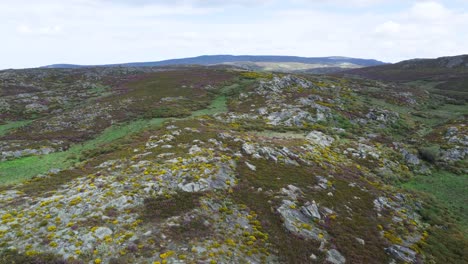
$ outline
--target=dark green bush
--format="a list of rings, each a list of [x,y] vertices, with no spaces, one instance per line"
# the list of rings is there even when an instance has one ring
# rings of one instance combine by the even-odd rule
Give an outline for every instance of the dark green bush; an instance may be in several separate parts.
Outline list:
[[[423,147],[419,149],[419,154],[421,158],[429,162],[434,163],[437,161],[440,155],[440,146],[436,145],[432,145],[432,146]]]

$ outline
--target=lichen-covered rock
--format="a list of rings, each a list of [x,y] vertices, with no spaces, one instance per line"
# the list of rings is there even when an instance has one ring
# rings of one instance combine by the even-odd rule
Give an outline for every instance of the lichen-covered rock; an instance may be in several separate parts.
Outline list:
[[[285,88],[292,87],[310,88],[314,87],[312,83],[311,82],[304,79],[302,79],[292,75],[288,75],[281,77],[275,76],[272,80],[265,82],[261,82],[259,87],[258,87],[256,91],[260,94],[281,93]]]
[[[102,240],[103,239],[107,236],[111,236],[113,233],[111,229],[107,227],[99,227],[94,231],[94,235],[98,238]]]
[[[308,140],[312,143],[319,146],[324,147],[329,147],[334,141],[335,140],[331,137],[319,131],[311,131],[308,135],[307,133],[306,139]]]
[[[416,253],[414,250],[398,245],[393,245],[385,250],[395,258],[406,263],[416,263]]]
[[[285,228],[296,235],[308,239],[313,239],[319,241],[326,240],[328,236],[326,232],[315,226],[314,222],[308,216],[301,212],[297,207],[296,203],[288,200],[283,200],[281,206],[277,208],[277,212],[280,214],[283,220]]]
[[[282,109],[279,111],[270,113],[267,118],[269,122],[268,123],[276,126],[280,125],[291,126],[302,127],[308,123],[314,123],[317,119],[315,118],[308,112],[298,108],[288,108],[286,109]]]

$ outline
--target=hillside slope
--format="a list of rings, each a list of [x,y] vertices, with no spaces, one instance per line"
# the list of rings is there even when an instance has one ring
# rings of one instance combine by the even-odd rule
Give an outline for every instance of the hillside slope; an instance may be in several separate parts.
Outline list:
[[[467,263],[468,206],[466,201],[468,138],[466,120],[468,108],[424,89],[414,90],[407,86],[371,80],[339,77],[242,71],[235,67],[108,67],[65,69],[36,69],[0,71],[0,263],[379,263]]]
[[[364,68],[347,70],[339,73],[341,75],[350,76],[359,76],[365,78],[390,82],[395,82],[418,86],[424,86],[435,93],[447,96],[464,101],[468,100],[468,55],[459,55],[461,56],[444,57],[433,59],[418,59],[403,61],[398,63]]]

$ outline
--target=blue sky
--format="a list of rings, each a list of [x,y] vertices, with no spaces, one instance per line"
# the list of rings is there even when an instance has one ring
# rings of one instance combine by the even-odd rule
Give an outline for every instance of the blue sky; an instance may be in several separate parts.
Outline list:
[[[158,60],[210,54],[290,55],[313,57],[318,56],[341,56],[371,58],[392,62],[419,57],[434,57],[468,53],[468,0],[413,0],[223,0],[67,0],[18,0],[12,1],[0,0],[0,33],[3,37],[0,46],[0,69],[33,67],[56,63],[97,64]]]

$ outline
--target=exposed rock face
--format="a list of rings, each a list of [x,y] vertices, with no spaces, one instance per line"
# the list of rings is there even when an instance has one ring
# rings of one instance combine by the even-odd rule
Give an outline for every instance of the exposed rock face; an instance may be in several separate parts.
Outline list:
[[[390,247],[385,250],[397,259],[406,263],[416,263],[416,252],[406,247],[405,247],[398,245],[394,245]]]
[[[391,204],[390,206],[388,199],[385,197],[380,197],[374,200],[374,207],[377,211],[381,211],[386,208],[391,208]]]
[[[307,80],[301,79],[295,76],[291,75],[285,75],[287,76],[280,77],[276,77],[276,76],[270,81],[261,83],[257,90],[260,94],[276,93],[280,93],[286,88],[292,87],[311,88],[313,87],[313,84]]]
[[[313,216],[308,214],[306,210],[307,215],[303,213],[301,209],[296,209],[297,205],[293,202],[288,200],[283,200],[282,204],[277,210],[283,218],[285,228],[298,236],[308,239],[321,240],[327,238],[326,232],[316,227],[313,221]]]
[[[277,126],[281,124],[288,126],[296,126],[301,127],[305,124],[309,122],[315,122],[316,120],[310,113],[302,110],[298,108],[292,108],[287,109],[281,109],[281,111],[271,113],[267,118],[270,124]]]
[[[248,155],[253,155],[256,151],[255,146],[252,144],[248,143],[244,143],[242,146],[242,150]]]
[[[2,151],[1,153],[0,160],[4,161],[5,160],[14,158],[18,158],[26,156],[39,155],[46,155],[55,152],[56,150],[52,148],[48,147],[42,147],[44,148],[35,149],[31,149],[27,148],[19,150],[9,151]]]
[[[350,154],[354,157],[362,159],[372,158],[377,160],[380,156],[377,150],[372,146],[362,143],[358,143],[358,144],[357,148],[348,148],[342,153],[346,154]]]
[[[453,148],[443,151],[442,152],[442,158],[443,160],[451,162],[465,159],[465,158],[468,154],[468,148]]]
[[[332,137],[328,136],[323,133],[319,131],[313,131],[308,134],[307,133],[306,139],[313,143],[314,144],[323,147],[329,147],[334,141],[334,139]]]

